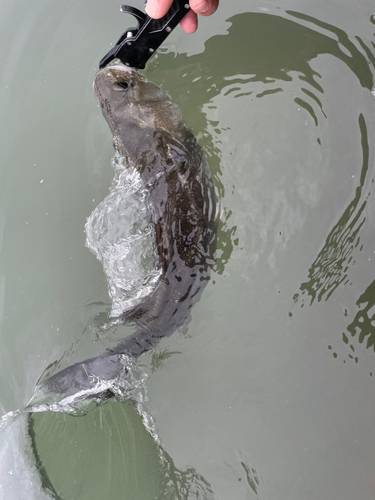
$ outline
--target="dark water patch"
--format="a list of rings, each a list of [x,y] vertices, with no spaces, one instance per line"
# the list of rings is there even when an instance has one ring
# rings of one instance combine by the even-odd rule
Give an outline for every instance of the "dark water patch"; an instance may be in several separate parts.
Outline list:
[[[257,494],[260,483],[260,481],[257,473],[255,469],[252,467],[251,468],[243,462],[241,462],[241,465],[245,471],[247,482],[249,486],[255,494]]]
[[[324,42],[324,49],[317,52],[330,54],[345,63],[351,72],[356,75],[361,86],[370,90],[372,89],[373,81],[373,74],[369,66],[367,58],[363,55],[349,38],[347,34],[344,30],[313,17],[296,11],[287,10],[286,13],[298,19],[311,23],[317,27],[325,30],[331,33],[335,37],[332,38],[322,34],[321,37],[314,37],[316,41]],[[347,49],[344,52],[343,48]]]
[[[359,358],[360,346],[362,345],[365,349],[373,353],[375,352],[375,281],[373,281],[359,297],[356,303],[357,310],[352,320],[348,326],[346,331],[342,333],[342,342],[348,347],[349,351],[346,355],[348,358],[358,364]],[[355,343],[358,345],[355,347]]]
[[[35,464],[41,481],[42,489],[48,492],[53,499],[58,500],[63,500],[58,494],[55,489],[50,479],[46,469],[40,457],[39,452],[37,447],[36,434],[34,428],[34,421],[33,414],[28,414],[28,432],[31,442],[31,449],[34,456]]]
[[[169,455],[160,448],[146,430],[133,407],[116,403],[109,403],[98,408],[82,418],[76,418],[60,413],[33,414],[29,416],[29,433],[32,444],[32,452],[45,489],[57,500],[98,500],[118,498],[119,491],[124,498],[136,498],[162,500],[192,500],[196,498],[204,500],[213,500],[214,496],[209,483],[194,469],[190,467],[184,470],[177,469]]]
[[[303,100],[299,98],[295,98],[294,102],[306,110],[313,119],[315,126],[318,126],[318,119],[311,105],[310,105],[306,102]]]
[[[312,99],[317,103],[324,117],[327,118],[327,116],[324,111],[323,108],[322,104],[318,97],[310,91],[308,89],[302,88],[301,90]]]
[[[281,88],[277,88],[275,89],[267,90],[263,92],[256,95],[257,98],[259,98],[263,97],[267,95],[270,95],[275,94],[279,92],[281,92],[284,90]],[[246,94],[239,94],[239,96],[248,95]]]

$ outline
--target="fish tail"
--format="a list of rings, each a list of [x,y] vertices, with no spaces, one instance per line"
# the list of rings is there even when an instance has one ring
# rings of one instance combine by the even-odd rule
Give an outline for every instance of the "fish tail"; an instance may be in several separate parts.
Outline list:
[[[163,337],[154,331],[143,329],[138,329],[135,333],[127,337],[115,347],[111,349],[107,349],[104,353],[96,357],[87,359],[81,362],[76,363],[58,372],[45,380],[38,385],[38,393],[44,395],[56,396],[56,400],[62,397],[70,397],[76,395],[80,395],[83,399],[86,392],[88,397],[93,397],[105,392],[110,395],[112,387],[117,387],[126,381],[131,369],[130,365],[134,359],[153,348]]]

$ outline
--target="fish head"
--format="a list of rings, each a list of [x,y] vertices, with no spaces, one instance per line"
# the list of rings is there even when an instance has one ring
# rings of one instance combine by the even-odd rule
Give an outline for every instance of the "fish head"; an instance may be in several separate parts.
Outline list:
[[[97,74],[94,81],[94,91],[106,120],[114,137],[120,138],[126,150],[126,144],[129,140],[139,142],[145,140],[145,130],[149,134],[156,130],[165,130],[172,134],[178,129],[181,121],[181,114],[178,108],[173,104],[169,95],[156,85],[149,81],[137,71],[122,64],[114,64],[101,69]]]

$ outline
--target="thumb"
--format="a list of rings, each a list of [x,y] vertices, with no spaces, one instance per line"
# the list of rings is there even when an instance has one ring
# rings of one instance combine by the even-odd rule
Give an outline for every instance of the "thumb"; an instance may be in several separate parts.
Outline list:
[[[219,0],[190,0],[190,5],[191,9],[199,15],[204,16],[208,16],[212,14],[217,10],[218,6]]]
[[[173,0],[148,0],[145,7],[145,12],[146,10],[147,15],[155,19],[158,19],[162,17],[167,13],[171,6],[173,2]]]

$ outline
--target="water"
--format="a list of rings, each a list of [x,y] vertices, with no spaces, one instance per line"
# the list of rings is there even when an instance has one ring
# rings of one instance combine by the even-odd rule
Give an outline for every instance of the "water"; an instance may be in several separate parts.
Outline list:
[[[16,418],[0,437],[0,497],[11,500],[20,498],[113,499],[183,498],[248,499],[364,499],[374,497],[375,441],[371,427],[374,413],[374,189],[374,6],[369,2],[284,0],[280,2],[223,2],[214,18],[201,20],[199,32],[192,37],[176,32],[146,70],[148,78],[168,90],[205,149],[221,200],[222,212],[215,272],[194,312],[185,335],[175,334],[140,360],[147,391],[145,406],[155,422],[161,448],[146,430],[134,406],[110,402],[81,417],[49,412]],[[111,137],[90,89],[99,60],[127,25],[116,1],[52,4],[40,0],[31,7],[24,2],[2,2],[0,103],[3,138],[0,192],[0,413],[26,406],[41,375],[95,355],[133,330],[122,326],[107,332],[100,329],[112,308],[101,263],[86,249],[83,230],[88,216],[107,195],[113,178]]]

